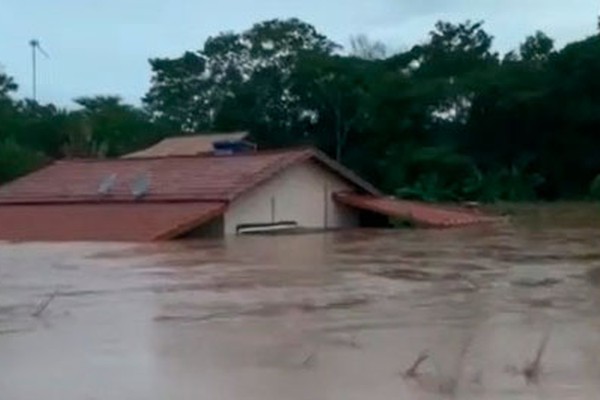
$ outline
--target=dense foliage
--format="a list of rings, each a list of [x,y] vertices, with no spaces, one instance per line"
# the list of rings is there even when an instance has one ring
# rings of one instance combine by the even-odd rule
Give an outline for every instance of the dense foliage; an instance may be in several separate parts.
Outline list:
[[[0,182],[27,172],[54,158],[82,156],[91,157],[114,157],[148,145],[167,135],[185,132],[248,130],[261,147],[268,148],[310,144],[318,147],[392,194],[431,201],[479,200],[486,201],[600,197],[600,34],[555,50],[553,40],[540,31],[525,39],[518,49],[502,56],[493,51],[493,37],[485,31],[482,22],[438,23],[424,42],[404,52],[390,55],[384,45],[362,36],[353,37],[349,53],[304,22],[292,19],[267,21],[239,33],[227,32],[207,39],[200,51],[188,51],[176,59],[151,59],[152,81],[141,108],[123,104],[118,97],[92,97],[76,99],[79,109],[67,111],[54,106],[13,99],[17,84],[6,74],[0,74]]]

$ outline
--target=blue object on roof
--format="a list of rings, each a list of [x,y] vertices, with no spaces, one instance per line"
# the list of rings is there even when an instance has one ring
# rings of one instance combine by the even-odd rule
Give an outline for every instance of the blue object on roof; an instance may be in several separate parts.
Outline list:
[[[213,147],[216,154],[223,155],[227,155],[241,153],[254,150],[254,145],[245,141],[218,141],[213,143]]]

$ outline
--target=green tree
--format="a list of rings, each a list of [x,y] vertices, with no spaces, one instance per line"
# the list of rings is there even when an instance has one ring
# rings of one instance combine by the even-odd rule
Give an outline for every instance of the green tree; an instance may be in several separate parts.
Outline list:
[[[208,102],[208,95],[212,83],[205,77],[208,73],[205,59],[200,55],[187,51],[182,57],[175,59],[151,59],[150,63],[153,73],[150,90],[143,99],[155,122],[160,121],[176,130],[189,131],[209,129],[211,120],[210,112],[211,108]]]
[[[600,172],[600,138],[597,133],[600,129],[600,82],[597,75],[600,70],[600,36],[596,35],[579,42],[569,44],[550,60],[548,66],[549,82],[547,95],[537,123],[548,125],[549,138],[539,153],[544,155],[544,164],[553,193],[557,197],[577,197],[586,195],[590,181]]]
[[[275,84],[270,91],[285,109],[294,100],[287,95],[287,81],[300,54],[307,52],[331,53],[337,46],[318,32],[313,26],[296,19],[288,20],[272,20],[257,24],[250,29],[241,33],[224,33],[208,39],[201,50],[194,53],[186,53],[180,58],[172,60],[166,59],[157,59],[151,60],[153,74],[152,87],[144,99],[145,104],[155,118],[164,118],[173,126],[185,131],[204,131],[213,129],[216,120],[231,119],[218,116],[221,112],[230,113],[224,106],[235,104],[236,94],[241,91],[249,92],[248,83],[258,74],[258,82],[264,86],[266,73],[275,75],[271,81]]]
[[[24,100],[16,103],[16,113],[13,117],[14,124],[12,129],[11,136],[20,146],[45,154],[50,157],[57,158],[62,156],[62,148],[65,138],[64,134],[68,115],[67,110],[62,110],[51,104],[44,105],[32,100]]]
[[[490,76],[499,64],[498,54],[492,51],[493,37],[484,30],[482,21],[474,23],[470,21],[456,24],[439,21],[431,33],[428,41],[421,45],[416,46],[406,55],[400,58],[406,63],[405,71],[412,76],[416,95],[427,104],[429,133],[435,141],[442,141],[444,145],[453,145],[456,135],[463,130],[469,115],[474,97],[483,83],[487,82]]]
[[[12,78],[0,71],[0,140],[7,138],[14,129],[14,125],[17,118],[17,114],[14,100],[12,99],[11,94],[15,92],[18,87]]]
[[[90,155],[112,157],[122,155],[148,145],[159,138],[157,126],[150,123],[149,116],[142,110],[130,105],[123,104],[120,98],[115,96],[96,96],[94,97],[81,97],[74,101],[82,108],[72,113],[70,126],[71,132],[70,137],[73,141],[78,143],[78,147],[87,142]]]
[[[493,37],[483,29],[483,22],[475,22],[468,21],[457,24],[439,21],[435,26],[435,30],[431,31],[429,41],[422,45],[415,46],[411,51],[414,62],[415,74],[419,76],[456,78],[468,72],[480,69],[497,62],[498,55],[492,51]]]
[[[13,78],[0,71],[0,101],[8,98],[10,94],[14,92],[18,89],[18,85],[15,83]]]
[[[547,36],[544,32],[538,31],[533,35],[528,37],[520,47],[520,57],[526,62],[539,64],[547,62],[554,50],[554,40]]]
[[[0,183],[4,183],[26,174],[44,165],[44,164],[48,159],[42,154],[21,146],[11,139],[5,139],[0,142]]]
[[[378,60],[385,59],[387,54],[387,49],[384,43],[378,41],[374,41],[370,40],[368,36],[362,34],[360,35],[352,36],[350,40],[351,56],[366,60]]]
[[[590,194],[593,200],[600,200],[600,173],[592,182],[590,186]]]
[[[345,151],[352,142],[352,136],[356,136],[365,116],[365,107],[370,95],[370,80],[372,75],[380,71],[376,63],[351,57],[335,56],[320,54],[306,54],[299,62],[293,76],[292,94],[298,98],[303,111],[300,117],[305,123],[305,134],[313,144],[333,155],[338,161],[342,161]]]

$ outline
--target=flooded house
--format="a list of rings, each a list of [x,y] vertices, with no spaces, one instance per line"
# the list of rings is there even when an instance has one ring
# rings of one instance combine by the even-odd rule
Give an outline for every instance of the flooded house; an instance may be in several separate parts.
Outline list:
[[[317,150],[309,148],[257,151],[256,146],[246,141],[246,134],[208,135],[168,139],[150,148],[118,159],[58,161],[38,171],[0,187],[0,240],[66,240],[144,241],[167,240],[190,237],[220,236],[288,229],[315,230],[340,229],[386,224],[390,217],[408,217],[439,222],[461,224],[478,222],[478,216],[447,210],[424,209],[418,205],[384,197],[374,186]]]

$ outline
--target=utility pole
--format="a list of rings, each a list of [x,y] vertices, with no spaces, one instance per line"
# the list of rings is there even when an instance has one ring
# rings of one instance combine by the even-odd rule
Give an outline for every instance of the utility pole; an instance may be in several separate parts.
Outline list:
[[[50,56],[41,48],[39,40],[35,39],[31,39],[29,43],[31,47],[32,53],[32,97],[34,101],[37,101],[37,53],[38,51],[43,54],[47,59]]]
[[[37,99],[37,73],[36,52],[36,48],[38,44],[38,40],[31,40],[29,43],[31,47],[32,53],[32,97],[35,102]]]

